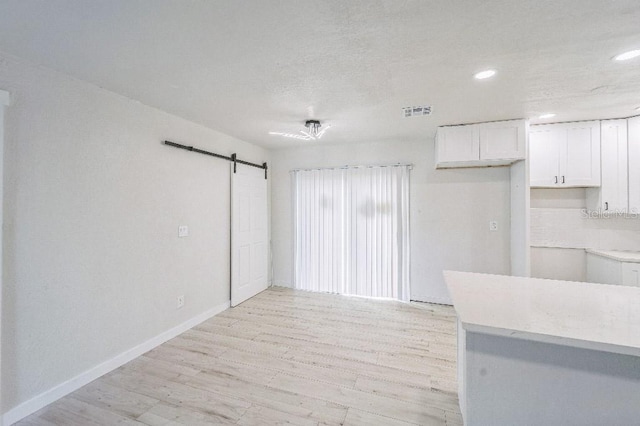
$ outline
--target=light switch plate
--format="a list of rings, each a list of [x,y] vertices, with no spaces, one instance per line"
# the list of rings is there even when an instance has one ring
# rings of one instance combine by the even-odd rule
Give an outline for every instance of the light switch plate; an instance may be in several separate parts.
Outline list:
[[[489,224],[489,230],[493,232],[498,231],[498,222],[496,221],[490,221]]]
[[[187,237],[189,234],[189,230],[187,225],[183,225],[179,226],[178,236],[181,237]]]

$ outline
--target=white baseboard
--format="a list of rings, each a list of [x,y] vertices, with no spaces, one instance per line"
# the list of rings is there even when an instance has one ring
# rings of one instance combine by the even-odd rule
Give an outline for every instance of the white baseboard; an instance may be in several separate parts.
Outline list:
[[[230,302],[225,302],[194,317],[189,320],[150,339],[62,383],[13,408],[3,415],[1,424],[7,426],[11,425],[98,378],[136,358],[167,341],[205,321],[230,307]]]

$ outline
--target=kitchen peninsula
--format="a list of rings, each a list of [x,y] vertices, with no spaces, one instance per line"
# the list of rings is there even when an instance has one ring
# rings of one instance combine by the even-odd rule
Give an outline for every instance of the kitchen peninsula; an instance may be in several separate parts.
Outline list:
[[[505,276],[446,271],[444,275],[458,318],[458,376],[460,404],[465,423],[469,425],[502,424],[558,424],[569,425],[634,424],[640,417],[640,288]]]

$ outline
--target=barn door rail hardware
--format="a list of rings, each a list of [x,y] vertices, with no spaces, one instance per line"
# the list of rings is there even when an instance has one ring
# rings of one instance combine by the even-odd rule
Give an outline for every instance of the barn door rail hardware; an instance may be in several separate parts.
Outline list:
[[[237,164],[241,164],[257,168],[264,169],[265,173],[265,179],[267,179],[267,172],[268,168],[267,163],[258,164],[238,159],[236,153],[231,154],[231,156],[227,156],[199,149],[192,146],[188,146],[165,140],[163,144],[170,146],[214,157],[229,161],[234,163],[233,171],[236,173]]]

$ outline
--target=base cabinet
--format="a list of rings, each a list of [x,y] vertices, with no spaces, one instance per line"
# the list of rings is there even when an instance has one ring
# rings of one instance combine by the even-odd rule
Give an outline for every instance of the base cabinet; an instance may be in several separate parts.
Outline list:
[[[640,263],[633,261],[626,261],[588,252],[587,255],[587,281],[593,283],[640,287]]]
[[[622,285],[640,287],[640,264],[636,263],[632,263],[622,262]]]

